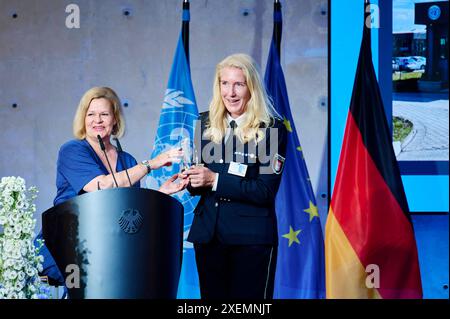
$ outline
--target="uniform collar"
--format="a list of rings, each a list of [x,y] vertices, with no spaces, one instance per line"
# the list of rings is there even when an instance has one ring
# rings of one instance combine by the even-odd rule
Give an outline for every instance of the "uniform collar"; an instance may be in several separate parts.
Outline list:
[[[240,125],[244,122],[246,115],[245,113],[244,113],[238,117],[236,118],[232,118],[230,114],[228,112],[227,114],[227,122],[228,124],[232,121],[234,120],[239,128],[239,126],[242,126]]]

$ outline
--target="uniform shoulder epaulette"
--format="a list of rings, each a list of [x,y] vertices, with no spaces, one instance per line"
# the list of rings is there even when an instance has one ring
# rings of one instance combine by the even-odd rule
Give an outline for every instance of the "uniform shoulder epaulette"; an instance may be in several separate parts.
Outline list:
[[[283,121],[280,117],[276,116],[275,116],[271,118],[271,121],[269,127],[273,127],[282,125]]]
[[[274,116],[274,119],[277,121],[283,122],[283,119],[282,118],[278,116]]]

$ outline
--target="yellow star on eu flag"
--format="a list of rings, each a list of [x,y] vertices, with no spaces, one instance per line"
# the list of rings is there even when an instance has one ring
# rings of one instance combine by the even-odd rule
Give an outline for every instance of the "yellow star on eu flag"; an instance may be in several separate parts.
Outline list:
[[[309,208],[303,210],[310,215],[309,219],[310,223],[314,217],[319,217],[317,206],[316,206],[311,202],[313,201],[309,201]]]
[[[289,239],[289,247],[295,242],[299,244],[300,244],[300,242],[298,238],[297,239],[298,234],[302,231],[300,229],[296,231],[293,230],[292,226],[290,226],[290,230],[289,233],[283,235],[282,237]]]
[[[284,121],[283,122],[288,132],[292,132],[293,131],[289,120],[288,119],[284,117]]]

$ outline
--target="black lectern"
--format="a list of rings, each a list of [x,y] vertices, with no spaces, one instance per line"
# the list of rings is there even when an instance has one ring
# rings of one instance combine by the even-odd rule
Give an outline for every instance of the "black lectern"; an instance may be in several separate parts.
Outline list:
[[[69,298],[73,299],[94,298],[176,298],[181,266],[183,238],[183,206],[174,198],[155,190],[136,188],[115,188],[85,194],[75,197],[44,212],[42,216],[42,231],[46,244],[67,282]]]

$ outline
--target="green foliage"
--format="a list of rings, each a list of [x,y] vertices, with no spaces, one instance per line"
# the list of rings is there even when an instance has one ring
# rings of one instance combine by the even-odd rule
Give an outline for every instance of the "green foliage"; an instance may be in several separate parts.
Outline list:
[[[393,140],[396,141],[400,141],[400,142],[404,140],[412,130],[413,126],[413,124],[409,121],[403,118],[399,117],[393,117]]]

